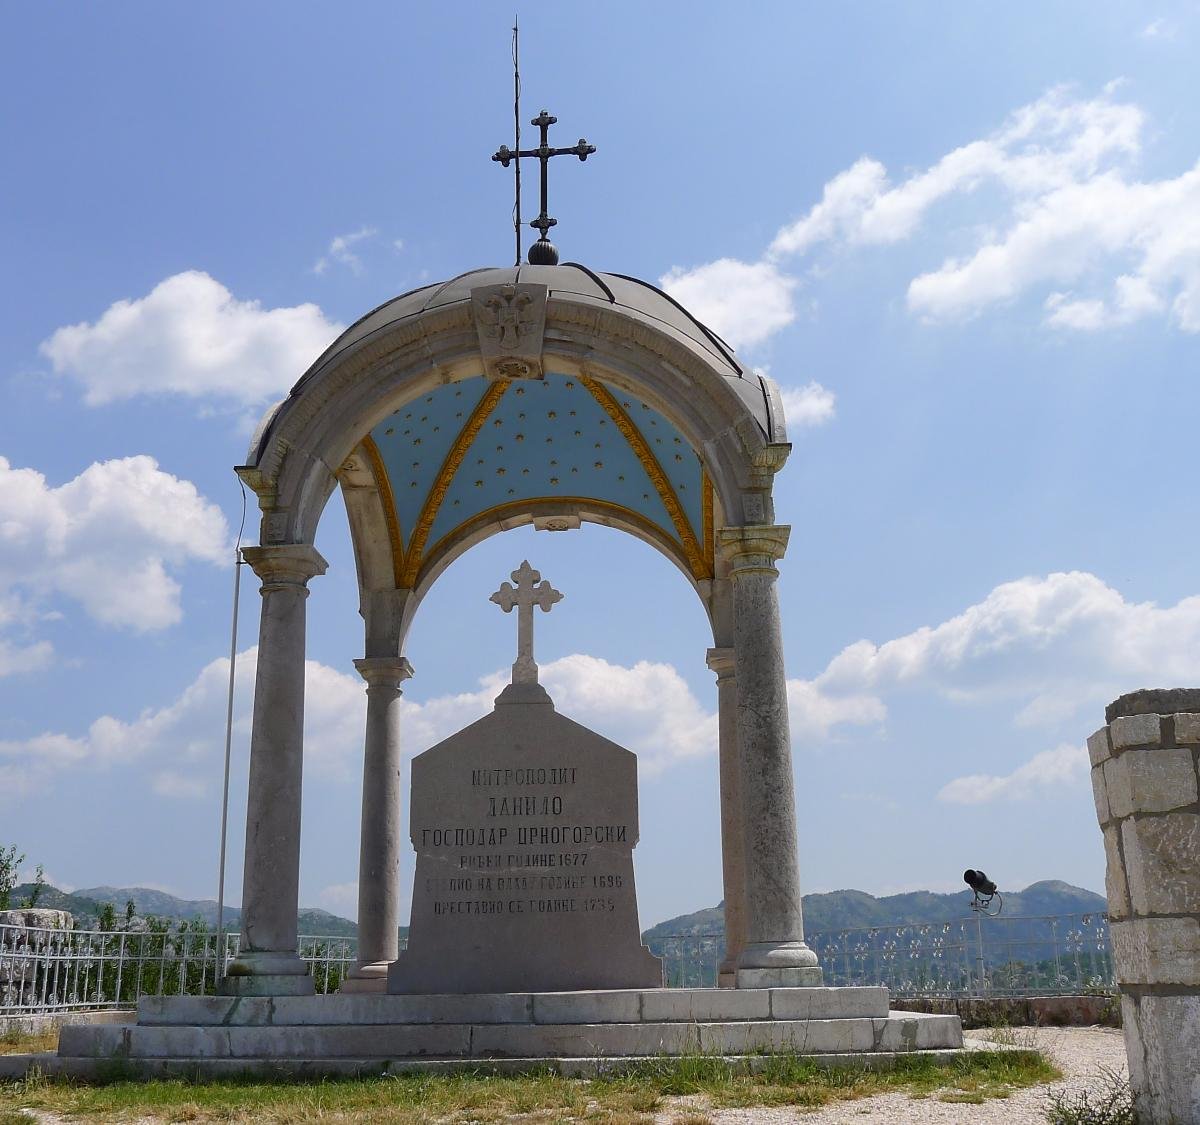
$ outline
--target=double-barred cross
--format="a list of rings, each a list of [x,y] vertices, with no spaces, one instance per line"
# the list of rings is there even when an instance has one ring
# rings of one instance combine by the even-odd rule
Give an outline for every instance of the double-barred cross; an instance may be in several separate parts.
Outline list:
[[[548,244],[547,231],[557,224],[557,220],[548,215],[548,164],[551,157],[563,155],[576,155],[581,162],[586,160],[587,156],[596,152],[596,147],[581,137],[575,146],[558,148],[550,146],[548,140],[548,127],[557,122],[557,118],[543,110],[530,122],[541,129],[540,143],[537,148],[512,150],[503,144],[491,158],[507,169],[511,161],[526,157],[537,157],[540,162],[540,212],[537,219],[530,221],[529,226],[540,231],[539,243],[545,244],[545,252],[538,254],[531,248],[530,261],[536,264],[557,264],[557,252]]]
[[[505,582],[489,599],[508,614],[515,606],[518,610],[518,657],[512,668],[512,684],[538,684],[538,669],[533,657],[533,608],[538,605],[544,612],[548,612],[564,596],[541,578],[540,572],[534,570],[526,560],[510,575],[516,585]]]

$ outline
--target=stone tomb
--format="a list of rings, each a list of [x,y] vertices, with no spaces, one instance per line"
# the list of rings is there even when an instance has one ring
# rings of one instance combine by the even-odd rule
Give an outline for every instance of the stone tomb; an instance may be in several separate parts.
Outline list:
[[[388,991],[393,994],[535,992],[661,987],[662,963],[641,944],[632,855],[639,836],[636,755],[559,713],[536,678],[530,620],[534,603],[548,609],[559,596],[526,563],[512,575],[519,585],[509,590],[509,605],[522,609],[519,652],[512,683],[498,696],[494,712],[416,757],[412,764],[410,836],[417,858],[408,947],[388,969]]]

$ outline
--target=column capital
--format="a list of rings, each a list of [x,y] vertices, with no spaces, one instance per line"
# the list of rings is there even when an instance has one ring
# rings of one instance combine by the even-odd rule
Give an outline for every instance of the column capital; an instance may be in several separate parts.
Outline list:
[[[266,586],[306,585],[313,576],[325,574],[328,563],[310,544],[285,544],[243,548],[242,553],[244,559]]]
[[[716,674],[718,683],[726,679],[735,677],[736,668],[735,651],[734,647],[714,647],[708,649],[706,655],[706,662],[709,668]]]
[[[775,574],[775,563],[784,557],[792,528],[788,525],[749,525],[745,526],[721,528],[717,533],[717,541],[730,566],[731,576],[735,579],[742,573],[767,571]]]
[[[406,657],[370,657],[355,659],[354,666],[367,683],[369,688],[382,686],[391,687],[398,691],[402,682],[414,675],[414,669]]]

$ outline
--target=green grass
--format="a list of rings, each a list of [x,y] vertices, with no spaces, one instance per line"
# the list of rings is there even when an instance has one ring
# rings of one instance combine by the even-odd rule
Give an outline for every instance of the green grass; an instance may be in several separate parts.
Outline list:
[[[180,1080],[128,1081],[88,1084],[36,1078],[0,1086],[0,1125],[6,1125],[20,1109],[44,1110],[91,1122],[146,1120],[166,1122],[257,1121],[281,1125],[317,1119],[331,1124],[379,1122],[385,1125],[430,1125],[434,1122],[497,1122],[519,1115],[530,1122],[572,1121],[611,1125],[634,1125],[671,1106],[665,1099],[687,1097],[674,1120],[701,1125],[707,1109],[760,1106],[813,1107],[892,1091],[967,1103],[1005,1097],[1013,1089],[1049,1082],[1061,1075],[1036,1051],[973,1052],[941,1065],[926,1057],[900,1058],[894,1069],[883,1071],[848,1068],[823,1069],[792,1055],[763,1056],[758,1074],[740,1074],[721,1058],[651,1059],[622,1075],[586,1081],[562,1078],[549,1072],[518,1077],[490,1076],[483,1072],[457,1075],[408,1075],[370,1079],[288,1081],[249,1078],[196,1082]]]

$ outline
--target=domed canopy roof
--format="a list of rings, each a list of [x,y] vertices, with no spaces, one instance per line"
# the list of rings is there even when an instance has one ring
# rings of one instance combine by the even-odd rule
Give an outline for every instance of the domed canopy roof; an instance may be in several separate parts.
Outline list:
[[[786,442],[784,417],[778,401],[772,401],[772,387],[738,361],[731,347],[661,289],[626,275],[596,272],[576,262],[553,266],[485,267],[463,273],[451,279],[406,292],[382,304],[352,325],[325,351],[292,389],[289,398],[298,395],[313,374],[323,369],[341,353],[407,319],[447,306],[470,301],[472,288],[521,282],[545,285],[552,300],[556,295],[610,306],[637,319],[643,319],[697,353],[713,369],[728,378],[771,442]],[[274,410],[265,419],[251,447],[248,462],[254,462]]]
[[[661,290],[637,279],[567,264],[478,269],[398,296],[364,316],[337,338],[262,421],[240,473],[259,495],[266,541],[310,541],[325,500],[337,482],[347,491],[360,567],[374,589],[386,578],[397,589],[424,590],[456,555],[480,538],[527,520],[554,530],[589,521],[621,526],[661,549],[697,583],[714,577],[717,517],[725,525],[765,518],[772,474],[784,463],[788,447],[779,391],[768,377],[743,367],[726,343]],[[366,558],[383,539],[389,544],[383,556]]]

